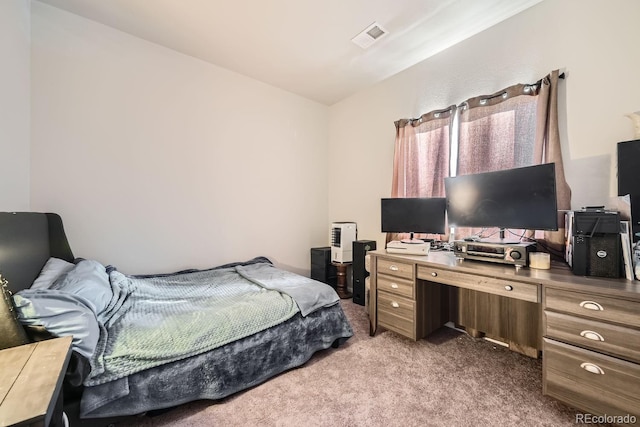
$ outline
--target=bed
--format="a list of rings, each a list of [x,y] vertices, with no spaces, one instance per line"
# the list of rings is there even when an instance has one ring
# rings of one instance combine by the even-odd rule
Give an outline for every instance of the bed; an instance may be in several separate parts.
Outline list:
[[[119,272],[116,266],[104,265],[94,260],[74,257],[65,234],[61,218],[57,214],[28,212],[16,213],[0,212],[0,271],[8,283],[18,323],[25,328],[29,341],[49,336],[73,335],[72,361],[64,383],[65,411],[73,419],[107,423],[118,417],[150,413],[200,399],[218,400],[261,383],[287,370],[303,365],[315,352],[340,345],[353,334],[334,289],[317,281],[277,268],[265,257],[203,269],[151,275],[129,275]]]

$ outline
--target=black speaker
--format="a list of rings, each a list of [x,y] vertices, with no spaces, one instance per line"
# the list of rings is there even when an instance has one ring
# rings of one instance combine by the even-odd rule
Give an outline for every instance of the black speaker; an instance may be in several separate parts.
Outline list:
[[[640,140],[634,140],[617,143],[618,170],[618,195],[623,195],[630,194],[631,206],[632,239],[635,241],[639,240],[637,233],[640,233],[640,173],[637,172],[640,165]]]
[[[319,247],[317,248],[311,248],[311,278],[330,285],[335,289],[337,285],[337,268],[331,264],[331,247]]]
[[[368,240],[357,240],[353,242],[352,248],[353,260],[352,264],[353,276],[353,302],[360,305],[365,305],[365,280],[369,275],[365,268],[365,257],[368,251],[376,249],[376,241]]]

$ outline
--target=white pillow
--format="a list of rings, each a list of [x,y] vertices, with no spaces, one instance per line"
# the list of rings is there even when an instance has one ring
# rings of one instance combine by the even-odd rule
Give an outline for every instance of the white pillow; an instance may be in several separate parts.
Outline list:
[[[71,270],[74,266],[74,264],[61,259],[51,257],[46,263],[38,276],[30,287],[32,289],[48,289],[57,279]]]

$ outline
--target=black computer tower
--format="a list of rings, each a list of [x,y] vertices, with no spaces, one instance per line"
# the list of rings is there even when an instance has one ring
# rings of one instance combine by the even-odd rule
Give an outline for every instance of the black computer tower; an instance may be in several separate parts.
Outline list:
[[[324,247],[311,248],[311,278],[330,285],[335,289],[337,285],[337,268],[331,264],[331,247],[328,246]]]
[[[620,234],[620,218],[617,212],[593,210],[575,211],[573,215],[572,235],[571,239],[572,249],[572,270],[575,275],[615,278],[623,276],[622,248]]]
[[[376,249],[376,241],[368,240],[357,240],[353,242],[353,260],[352,264],[353,276],[353,302],[360,305],[365,305],[365,280],[369,275],[365,268],[365,257],[368,251]]]
[[[595,234],[592,236],[584,236],[578,235],[573,237],[573,256],[574,258],[572,272],[577,275],[592,276],[614,278],[618,278],[622,276],[622,266],[620,234]]]

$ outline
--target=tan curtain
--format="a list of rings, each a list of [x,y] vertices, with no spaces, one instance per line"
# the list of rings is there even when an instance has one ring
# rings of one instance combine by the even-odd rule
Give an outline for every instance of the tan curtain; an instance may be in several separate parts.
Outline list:
[[[559,230],[555,232],[544,232],[544,239],[548,247],[553,251],[562,252],[565,242],[564,211],[571,209],[571,190],[565,178],[558,126],[558,110],[557,99],[558,95],[559,71],[555,70],[540,81],[538,85],[539,96],[536,120],[535,162],[540,163],[555,163],[556,175],[556,184]]]
[[[530,85],[517,84],[490,95],[486,95],[470,98],[459,106],[459,128],[457,170],[456,175],[463,175],[481,173],[532,165],[534,161],[537,99],[534,86]],[[478,235],[483,238],[495,237],[500,230],[496,228],[484,229],[478,228],[458,227],[455,231],[455,238],[459,239],[473,235]],[[518,240],[527,234],[525,230],[509,230],[508,240]],[[531,232],[527,237],[533,237]]]
[[[458,162],[457,175],[480,173],[532,165],[533,163],[536,125],[535,121],[537,100],[531,85],[516,85],[491,95],[472,98],[461,104],[459,119]]]
[[[557,114],[557,88],[559,72],[556,70],[535,84],[520,84],[511,86],[494,94],[471,98],[460,105],[457,175],[479,173],[546,163],[555,163],[558,200],[558,210],[570,208],[570,190],[565,180],[559,138]],[[560,230],[556,232],[538,232],[535,238],[560,256],[564,242],[564,218],[560,211],[558,223]],[[456,239],[479,233],[479,229],[456,229]],[[534,237],[532,232],[521,230],[511,230],[513,234]],[[484,237],[495,234],[498,230],[482,230]]]
[[[391,197],[397,198],[422,197],[445,197],[444,179],[449,173],[451,119],[455,106],[445,109],[427,113],[416,119],[403,119],[395,122],[396,133]],[[386,241],[405,238],[409,235],[389,234]],[[434,236],[419,235],[418,238],[423,237],[433,238]]]

